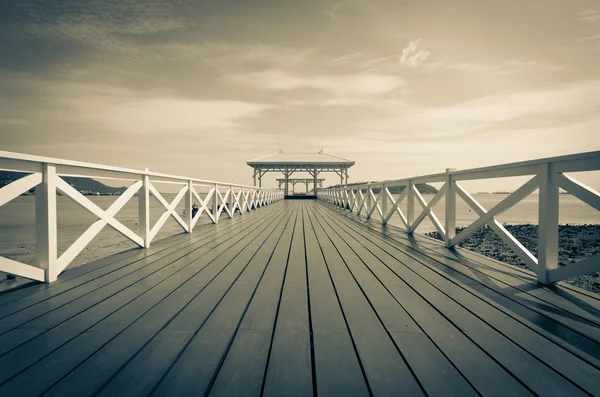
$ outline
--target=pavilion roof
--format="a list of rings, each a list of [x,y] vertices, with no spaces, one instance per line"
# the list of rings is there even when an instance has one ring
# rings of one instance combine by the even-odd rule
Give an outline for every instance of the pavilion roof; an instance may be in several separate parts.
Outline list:
[[[348,167],[353,165],[356,163],[350,160],[328,154],[322,152],[316,153],[292,153],[281,152],[247,161],[248,166],[263,165],[273,165],[277,164],[288,165],[292,164],[313,165],[325,165],[332,166],[334,165]]]

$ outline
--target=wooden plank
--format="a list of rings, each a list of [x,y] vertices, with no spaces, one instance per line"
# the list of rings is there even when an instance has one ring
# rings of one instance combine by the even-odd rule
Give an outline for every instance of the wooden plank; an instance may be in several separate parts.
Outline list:
[[[287,213],[285,218],[274,224],[263,235],[264,240],[258,248],[253,257],[240,256],[240,262],[248,262],[241,274],[225,292],[224,296],[206,318],[195,311],[192,315],[202,321],[199,328],[188,343],[181,345],[183,350],[175,350],[171,347],[160,347],[162,335],[170,333],[167,328],[156,336],[157,342],[156,348],[151,348],[154,340],[135,357],[99,394],[109,396],[123,389],[131,390],[133,385],[140,395],[148,395],[156,386],[155,395],[206,395],[224,358],[244,314],[268,265],[275,248],[282,236],[285,229],[295,215],[293,210]],[[165,363],[152,366],[150,370],[144,366],[148,352],[161,351],[161,360]],[[199,299],[206,301],[208,297],[204,292]],[[168,355],[170,351],[175,354]]]
[[[484,271],[488,268],[497,270],[512,286],[528,294],[538,298],[558,308],[584,318],[589,321],[596,322],[600,321],[600,299],[588,292],[563,283],[559,283],[560,289],[566,294],[559,294],[553,286],[537,286],[533,288],[530,284],[537,285],[537,278],[531,271],[496,261],[475,252],[462,248],[457,248],[453,250],[446,250],[441,247],[438,241],[426,236],[415,236],[414,243],[419,244],[419,248],[426,251],[430,250],[436,253],[464,264],[471,267],[480,268]],[[407,241],[402,234],[402,230],[389,226],[387,235],[401,241]],[[567,293],[564,289],[568,289],[572,292]]]
[[[142,249],[136,248],[117,253],[74,268],[65,270],[57,281],[50,283],[41,283],[16,291],[11,291],[0,294],[0,306],[7,304],[31,295],[39,293],[51,287],[55,290],[57,286],[65,282],[87,275],[92,279],[113,270],[115,266],[123,266],[157,253],[175,245],[185,245],[189,238],[188,235],[177,234],[179,235],[168,236],[146,249]],[[202,225],[202,229],[194,233],[194,238],[213,233],[218,227],[229,227],[237,222],[241,222],[241,219],[234,219],[221,225],[216,225],[208,224]],[[258,219],[263,216],[263,212],[252,212],[244,218]]]
[[[477,283],[462,284],[456,281],[461,279],[461,274],[443,274],[431,270],[427,258],[420,259],[417,263],[412,254],[408,255],[400,249],[387,246],[383,241],[378,241],[377,236],[368,235],[356,225],[349,225],[365,245],[369,247],[378,258],[387,264],[396,262],[405,264],[406,269],[410,269],[450,298],[457,302],[518,345],[565,377],[556,384],[557,375],[551,376],[523,376],[522,379],[531,378],[534,383],[536,379],[544,379],[536,387],[544,389],[543,395],[553,392],[574,395],[582,392],[578,390],[568,390],[574,387],[566,382],[567,379],[576,383],[592,394],[598,394],[600,386],[594,381],[600,374],[597,369],[580,360],[530,329],[506,316],[499,310],[495,310],[483,301],[467,292]],[[505,350],[497,351],[502,345],[495,342],[488,351],[496,351],[495,357],[501,357]],[[465,326],[466,329],[477,329],[479,334],[483,332],[482,326]],[[464,287],[459,289],[453,282]],[[385,280],[393,279],[388,275]],[[529,360],[525,355],[525,363]],[[484,340],[492,340],[488,337]],[[411,282],[411,286],[416,286]],[[518,357],[518,353],[513,356]]]
[[[554,285],[545,286],[546,289],[564,299],[569,306],[575,306],[579,310],[589,313],[596,318],[600,318],[600,294],[596,297],[597,294],[582,289],[563,282],[560,282]]]
[[[303,219],[307,260],[308,285],[309,289],[311,318],[313,334],[314,352],[314,368],[318,395],[328,396],[337,395],[356,396],[368,396],[369,392],[345,318],[338,299],[322,253],[319,248],[316,235],[311,220],[308,216],[308,211],[304,210]],[[312,205],[304,205],[310,209]]]
[[[39,284],[22,290],[9,293],[0,297],[5,298],[0,306],[0,315],[4,315],[37,303],[82,284],[90,281],[134,263],[173,248],[186,246],[191,241],[196,241],[198,238],[207,236],[215,232],[212,230],[207,230],[203,233],[195,234],[191,240],[189,235],[183,235],[175,236],[166,240],[164,244],[154,246],[147,249],[137,249],[126,251],[123,255],[119,254],[114,255],[89,264],[85,264],[73,269],[66,270],[56,282]],[[10,309],[4,307],[11,302]],[[47,290],[52,287],[51,291]]]
[[[346,233],[340,234],[343,226],[334,227],[330,220],[315,212],[313,207],[311,215],[324,229],[339,250],[352,274],[380,318],[396,347],[406,360],[425,391],[428,395],[465,396],[478,395],[473,388],[407,312],[402,305],[403,300],[410,299],[428,305],[419,295],[413,293],[405,288],[401,296],[394,296],[392,289],[388,289],[387,282],[391,278],[390,283],[397,289],[400,283],[395,282],[396,276],[379,262],[372,254]],[[379,272],[375,273],[370,272],[372,266]],[[381,279],[376,278],[379,273]],[[379,280],[386,280],[385,284]]]
[[[596,321],[599,317],[598,312],[600,309],[600,298],[595,294],[585,291],[564,283],[558,284],[564,289],[569,289],[574,293],[562,296],[551,287],[528,288],[528,284],[523,285],[523,281],[530,283],[537,284],[536,277],[531,271],[510,265],[494,260],[483,255],[463,248],[457,248],[454,250],[446,250],[440,247],[439,241],[426,236],[415,236],[414,242],[419,244],[421,249],[428,249],[452,259],[470,266],[474,264],[483,265],[490,268],[499,270],[502,274],[516,278],[518,280],[513,280],[513,286],[520,289],[530,295],[535,296],[562,309],[583,317],[591,321]],[[387,229],[389,237],[397,238],[402,241],[407,241],[401,229],[392,226]],[[594,308],[593,316],[587,315],[580,304],[582,301]],[[574,294],[578,295],[574,302],[569,302],[569,297]]]
[[[291,228],[287,227],[276,249],[265,274],[236,334],[228,353],[210,391],[210,396],[256,396],[260,394],[267,364],[268,355],[274,329],[285,276],[287,269],[294,225],[290,224]],[[298,205],[293,202],[286,202],[286,205]]]
[[[135,277],[138,273],[141,277],[153,271],[174,261],[178,258],[204,246],[209,243],[208,250],[213,246],[209,245],[217,239],[221,233],[216,232],[205,235],[202,239],[196,239],[193,244],[188,240],[188,244],[178,247],[164,251],[157,255],[142,259],[131,266],[123,267],[102,277],[96,278],[85,284],[69,289],[61,294],[66,285],[59,286],[55,294],[51,294],[52,290],[48,291],[47,298],[39,303],[30,306],[2,319],[0,323],[0,333],[3,333],[24,323],[79,299],[83,296],[92,294],[103,287],[116,288],[116,292],[122,288],[123,283],[129,275]],[[54,314],[52,318],[59,319],[58,315]],[[225,229],[224,232],[234,229]],[[107,289],[103,289],[102,294]],[[20,302],[25,304],[28,302]]]
[[[467,266],[480,274],[477,278],[483,277],[487,280],[505,288],[507,284],[518,291],[511,295],[517,296],[521,295],[528,299],[519,299],[520,303],[541,314],[552,316],[554,320],[561,322],[561,317],[553,314],[557,311],[565,311],[566,318],[571,320],[569,326],[578,327],[580,320],[585,324],[598,324],[599,318],[600,302],[580,294],[578,299],[571,301],[567,297],[557,294],[550,289],[537,286],[535,275],[529,271],[495,261],[482,255],[463,249],[448,250],[443,247],[439,241],[423,236],[407,236],[401,229],[391,226],[384,228],[369,222],[366,226],[376,233],[383,233],[387,236],[392,238],[400,243],[414,248],[436,258],[441,256]],[[350,216],[343,214],[344,218],[355,219]],[[581,300],[585,301],[586,305],[579,304]],[[595,327],[584,327],[589,330]]]
[[[471,276],[477,279],[482,279],[483,284],[495,290],[500,291],[507,289],[512,292],[505,294],[518,303],[534,311],[539,314],[550,318],[568,328],[594,341],[600,341],[600,320],[597,309],[590,310],[554,293],[548,289],[537,285],[535,279],[513,269],[508,265],[493,262],[492,260],[479,262],[472,261],[463,254],[465,250],[461,250],[459,254],[446,253],[443,247],[423,247],[421,243],[409,242],[416,251],[426,251],[427,255],[438,260],[449,266],[457,266],[463,271],[472,271]],[[403,239],[394,235],[393,238],[405,243]],[[449,256],[455,260],[448,260]]]
[[[179,249],[140,270],[133,272],[112,283],[71,301],[36,318],[32,321],[20,325],[19,329],[0,335],[0,355],[25,342],[33,337],[32,332],[26,333],[19,332],[25,328],[32,328],[40,334],[97,304],[126,288],[142,280],[146,283],[150,282],[146,278],[160,271],[158,281],[177,269],[173,263],[189,254],[194,254],[190,258],[196,258],[215,248],[236,234],[244,231],[246,229],[222,229],[212,233],[212,238],[206,241],[202,240],[183,248],[183,250]],[[13,316],[9,316],[5,321],[17,317],[27,311],[22,311]],[[33,307],[37,309],[48,301],[47,301]],[[250,223],[245,227],[248,228],[254,224]],[[171,267],[164,271],[160,270],[166,267]],[[10,325],[16,326],[14,322]]]
[[[129,260],[133,260],[134,257],[139,258],[149,255],[162,249],[168,248],[169,244],[174,244],[174,241],[182,238],[181,235],[171,236],[164,240],[160,244],[144,250],[138,248],[134,248],[105,257],[85,264],[80,266],[65,270],[61,275],[59,279],[53,283],[37,283],[25,288],[13,291],[3,291],[0,295],[0,307],[22,298],[39,292],[47,289],[51,287],[55,287],[61,283],[88,273],[94,271],[98,272],[104,267],[112,264],[116,262],[123,262]]]
[[[560,346],[600,369],[600,349],[598,344],[586,337],[566,327],[557,324],[554,320],[541,315],[526,304],[524,305],[513,298],[519,293],[506,293],[506,288],[502,283],[498,283],[498,287],[494,287],[489,276],[483,276],[467,267],[457,264],[443,256],[437,256],[433,253],[428,256],[436,260],[431,263],[444,273],[453,271],[465,277],[464,283],[470,286],[471,290],[481,298],[498,308],[506,314],[549,339]],[[420,255],[418,251],[410,250],[412,256]],[[551,309],[558,313],[563,312],[559,307]],[[527,294],[520,292],[525,297]],[[415,244],[412,248],[418,248]],[[529,302],[528,298],[525,303]]]
[[[198,292],[198,283],[206,283],[210,277],[210,272],[217,272],[223,268],[217,264],[208,268],[208,272],[200,272],[223,255],[235,256],[243,245],[259,234],[269,224],[260,224],[260,228],[249,235],[242,235],[236,240],[210,252],[200,260],[193,261],[193,267],[186,267],[184,271],[159,283],[156,288],[144,291],[149,292],[140,296],[140,290],[145,289],[143,284],[128,288],[113,297],[58,326],[20,347],[0,357],[1,383],[11,380],[10,384],[6,382],[0,390],[24,390],[31,388],[42,389],[56,381],[65,375],[108,341],[104,337],[112,338],[121,332],[145,313],[170,296],[192,277],[198,275],[196,282],[186,283],[186,290],[191,288],[194,295]],[[83,348],[71,349],[67,342],[75,340],[72,338],[83,338],[88,340]],[[99,367],[94,367],[91,375],[87,377],[92,382],[99,373]],[[35,374],[36,381],[33,385],[25,382],[31,374]],[[174,294],[175,297],[167,301],[173,308],[173,299],[180,298],[180,294]],[[26,369],[23,377],[13,377]]]
[[[306,269],[302,217],[302,211],[299,211],[296,219],[284,285],[267,366],[263,389],[263,396],[313,396],[313,388],[310,335],[309,313],[306,279]]]
[[[406,364],[374,310],[344,263],[348,258],[342,258],[337,246],[329,239],[328,235],[319,224],[312,223],[330,274],[352,336],[371,391],[375,395],[400,395],[415,396],[424,394],[409,368]]]

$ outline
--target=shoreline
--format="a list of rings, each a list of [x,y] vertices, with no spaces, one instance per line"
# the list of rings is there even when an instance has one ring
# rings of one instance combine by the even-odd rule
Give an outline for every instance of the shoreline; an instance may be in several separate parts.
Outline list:
[[[567,265],[600,254],[600,224],[590,224],[576,225],[566,224],[559,226],[559,266]],[[523,268],[529,269],[520,259],[493,231],[487,224],[475,231],[471,236],[460,242],[458,246],[462,247],[499,261]],[[537,248],[538,226],[534,224],[509,224],[505,226],[508,231],[523,244],[523,246],[537,256]],[[600,294],[600,271],[591,274],[574,277],[562,281],[588,291]],[[439,240],[443,240],[437,231],[424,233],[425,235]],[[464,227],[456,227],[457,234],[464,229]]]

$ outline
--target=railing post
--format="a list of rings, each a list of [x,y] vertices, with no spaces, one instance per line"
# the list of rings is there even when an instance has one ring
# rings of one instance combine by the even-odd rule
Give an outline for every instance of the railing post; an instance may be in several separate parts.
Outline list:
[[[385,217],[387,216],[388,210],[388,201],[387,188],[386,184],[383,184],[381,188],[380,194],[382,198],[382,224],[385,225],[387,224],[387,221],[385,221]]]
[[[409,189],[407,195],[407,214],[406,218],[407,218],[408,229],[407,231],[409,234],[413,232],[412,228],[412,224],[414,220],[414,187],[412,181],[413,180],[409,180],[406,188]]]
[[[358,196],[358,202],[357,215],[360,215],[361,214],[364,200],[364,196],[362,196],[362,189],[360,186],[357,191]]]
[[[188,226],[188,233],[192,234],[192,218],[193,220],[192,211],[193,198],[192,187],[192,181],[188,179],[188,189],[186,193],[185,200],[185,220],[184,220]]]
[[[350,205],[350,198],[351,196],[347,187],[345,187],[343,193],[344,209],[348,210]]]
[[[214,187],[213,200],[212,207],[214,222],[216,225],[218,222],[218,209],[219,205],[218,194],[218,186],[215,182]]]
[[[366,190],[367,197],[366,200],[367,211],[366,212],[366,218],[369,219],[370,219],[371,215],[371,212],[370,212],[372,204],[371,187],[370,183],[369,185],[368,183]]]
[[[235,203],[233,186],[230,185],[229,190],[230,190],[229,201],[229,208],[231,213],[231,217],[233,217],[234,213],[234,205]]]
[[[539,282],[545,284],[549,284],[549,271],[558,268],[558,234],[559,212],[559,187],[552,181],[552,167],[551,163],[547,163],[540,166],[539,179],[539,210],[538,214],[539,218],[538,225],[538,265],[536,270]]]
[[[56,191],[56,166],[52,164],[43,163],[42,182],[37,186],[35,191],[36,221],[36,246],[37,266],[45,270],[45,282],[55,282],[58,276],[57,265],[57,214]]]
[[[142,177],[142,186],[138,194],[138,231],[140,236],[143,240],[144,244],[144,248],[148,248],[150,245],[149,237],[150,235],[150,215],[149,192],[149,175],[147,175],[150,169],[146,168],[145,173]]]
[[[445,247],[451,247],[450,240],[455,237],[456,225],[456,192],[453,179],[451,172],[456,170],[453,168],[446,169],[447,177],[446,182],[447,186],[445,202],[445,230],[446,234],[445,239]]]
[[[242,215],[245,213],[246,209],[245,190],[242,186],[240,196],[240,215]]]

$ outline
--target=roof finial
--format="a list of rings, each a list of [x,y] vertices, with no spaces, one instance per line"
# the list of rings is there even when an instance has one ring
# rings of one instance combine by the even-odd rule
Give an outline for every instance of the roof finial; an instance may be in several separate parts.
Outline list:
[[[279,152],[279,154],[283,154],[283,151],[280,147]]]

